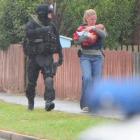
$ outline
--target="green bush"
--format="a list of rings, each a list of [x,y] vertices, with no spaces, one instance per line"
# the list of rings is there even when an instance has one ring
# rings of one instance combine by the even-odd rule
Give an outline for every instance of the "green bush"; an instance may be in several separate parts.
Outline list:
[[[59,7],[59,5],[58,5],[59,11],[61,11],[63,17],[62,18],[60,26],[60,32],[65,35],[72,37],[72,35],[76,28],[81,24],[82,24],[82,19],[84,11],[85,10],[91,8],[95,9],[97,11],[98,19],[97,23],[102,23],[104,24],[106,28],[108,33],[108,37],[106,40],[106,46],[111,46],[109,47],[114,48],[118,46],[118,44],[124,44],[129,43],[129,37],[133,30],[133,22],[135,20],[133,16],[134,12],[134,10],[135,0],[116,0],[118,1],[110,0],[77,0],[69,0],[65,1],[65,3],[62,2],[62,3],[58,0],[61,5],[65,5],[66,6],[64,10],[63,6]]]
[[[33,0],[1,0],[0,2],[2,2],[0,9],[0,33],[1,31],[0,38],[0,47],[1,49],[5,49],[12,43],[17,43],[21,42],[24,35],[24,26],[28,19],[30,13],[33,13],[35,6],[43,1],[39,0],[36,0],[34,3]]]
[[[107,30],[108,34],[108,36],[106,40],[106,46],[108,46],[111,48],[115,48],[120,44],[129,44],[130,42],[130,36],[134,29],[134,23],[136,23],[136,16],[134,17],[135,12],[134,14],[136,0],[115,0],[117,1],[111,0],[55,0],[57,4],[56,19],[58,27],[60,31],[60,34],[65,35],[71,37],[76,29],[82,22],[83,15],[85,10],[91,8],[95,9],[97,11],[98,19],[97,23],[103,23],[105,26]],[[35,7],[39,4],[45,1],[46,0],[0,0],[1,3],[0,8],[0,48],[6,48],[12,43],[17,43],[21,41],[23,37],[23,27],[28,20],[29,15],[34,12]]]
[[[107,29],[108,35],[109,35],[107,39],[107,45],[111,47],[111,48],[115,48],[120,44],[129,44],[130,36],[133,30],[133,20],[131,19],[134,19],[134,8],[135,0],[116,0],[118,1],[110,0],[102,0],[102,2],[101,3],[96,6],[98,7],[96,7],[100,22],[104,23]]]

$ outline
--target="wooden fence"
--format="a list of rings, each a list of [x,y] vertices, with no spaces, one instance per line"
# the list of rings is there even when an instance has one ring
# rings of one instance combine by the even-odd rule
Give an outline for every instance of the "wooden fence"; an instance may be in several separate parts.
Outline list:
[[[21,45],[15,44],[16,45],[11,45],[8,50],[4,51],[0,51],[0,90],[6,92],[23,92],[24,90],[24,83],[25,85],[24,75],[24,59],[25,61],[24,56]]]
[[[11,47],[6,51],[0,51],[0,87],[1,91],[16,93],[23,93],[25,89],[25,60],[23,52],[21,45],[15,44],[17,45],[11,45]],[[62,66],[58,68],[54,83],[55,83],[56,93],[56,97],[61,99],[78,100],[79,100],[81,89],[81,73],[80,68],[79,59],[77,56],[77,48],[71,47],[73,48],[67,48],[63,49],[64,58],[64,62]],[[139,64],[140,57],[139,54],[131,52],[132,51],[124,51],[106,50],[104,51],[105,55],[104,72],[104,77],[114,76],[117,77],[127,76],[131,76],[139,74],[140,65]],[[44,84],[42,79],[42,75],[40,74],[37,85],[37,94],[42,96],[44,91]]]

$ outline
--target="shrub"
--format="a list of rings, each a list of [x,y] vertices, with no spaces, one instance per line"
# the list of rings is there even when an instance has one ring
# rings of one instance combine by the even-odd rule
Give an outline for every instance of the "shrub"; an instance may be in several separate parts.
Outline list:
[[[12,43],[17,43],[21,41],[24,35],[24,26],[28,19],[30,13],[33,13],[34,9],[39,2],[43,2],[41,0],[37,0],[34,2],[31,0],[7,0],[3,1],[1,0],[2,2],[2,6],[0,8],[0,33],[1,31],[0,38],[0,47],[1,49],[5,49]]]

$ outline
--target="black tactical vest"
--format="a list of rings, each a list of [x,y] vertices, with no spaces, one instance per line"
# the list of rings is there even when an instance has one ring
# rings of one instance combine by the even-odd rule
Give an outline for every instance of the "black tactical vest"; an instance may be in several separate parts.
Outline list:
[[[47,28],[47,31],[44,32],[39,34],[37,37],[30,39],[26,37],[25,37],[23,45],[24,51],[27,56],[38,55],[45,55],[50,54],[57,53],[59,48],[58,41],[58,36],[57,36],[55,31],[55,27],[51,22],[48,26],[44,26],[39,24],[35,22],[34,23],[35,29],[39,27],[43,27]]]

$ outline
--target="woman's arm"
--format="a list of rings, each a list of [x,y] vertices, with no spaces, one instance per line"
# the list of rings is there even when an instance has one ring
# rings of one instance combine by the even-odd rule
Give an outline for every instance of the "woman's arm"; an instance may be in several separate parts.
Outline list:
[[[101,38],[105,38],[107,35],[106,29],[105,28],[101,29],[95,26],[94,25],[93,29]]]
[[[93,30],[94,31],[102,38],[104,38],[108,35],[107,34],[106,30],[103,24],[97,24],[99,25],[90,26],[85,29],[87,31]]]

